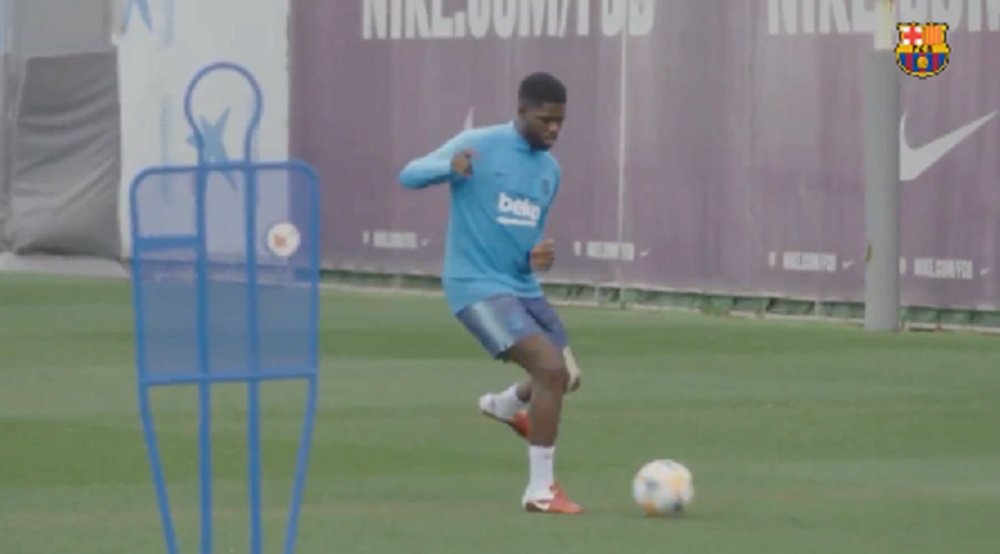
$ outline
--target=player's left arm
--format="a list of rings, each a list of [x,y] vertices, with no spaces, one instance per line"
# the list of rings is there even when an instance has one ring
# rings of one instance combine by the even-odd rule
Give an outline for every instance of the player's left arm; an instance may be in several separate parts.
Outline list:
[[[560,190],[562,177],[561,167],[553,158],[554,168],[554,182],[552,186],[552,195],[540,219],[540,227],[544,232],[547,227],[548,217],[552,206],[558,196]]]
[[[530,264],[532,270],[539,271],[549,271],[554,263],[555,255],[554,240],[550,238],[543,240],[534,247],[529,254]],[[556,168],[552,195],[548,205],[543,212],[539,220],[539,228],[544,235],[546,229],[549,213],[552,205],[557,196],[561,182],[561,172],[557,163]]]

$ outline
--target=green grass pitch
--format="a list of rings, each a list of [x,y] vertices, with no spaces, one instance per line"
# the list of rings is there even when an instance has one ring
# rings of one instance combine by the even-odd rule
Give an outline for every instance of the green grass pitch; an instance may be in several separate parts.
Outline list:
[[[562,309],[585,375],[582,390],[568,399],[556,460],[558,478],[589,513],[580,517],[528,515],[518,509],[527,471],[527,449],[509,430],[477,414],[477,395],[505,386],[520,376],[516,368],[489,361],[447,312],[442,298],[324,291],[321,329],[322,381],[299,539],[300,553],[609,553],[672,552],[800,554],[843,553],[995,553],[1000,540],[1000,339],[973,335],[912,333],[884,336],[832,324],[737,320],[678,313],[641,313],[575,307]],[[2,275],[0,279],[0,552],[15,554],[161,553],[164,548],[136,405],[129,283]],[[244,388],[231,384],[215,393],[216,553],[247,551]],[[156,391],[154,405],[183,552],[197,551],[196,395],[193,388]],[[302,409],[303,385],[274,384],[263,387],[266,540],[269,552],[280,551]],[[697,497],[684,519],[646,520],[630,500],[630,479],[640,465],[657,457],[675,457],[694,470]]]

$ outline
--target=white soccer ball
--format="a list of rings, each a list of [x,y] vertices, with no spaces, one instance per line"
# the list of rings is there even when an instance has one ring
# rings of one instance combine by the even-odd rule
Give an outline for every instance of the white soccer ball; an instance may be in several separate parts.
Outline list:
[[[694,498],[693,476],[689,469],[682,464],[673,460],[665,459],[659,459],[650,462],[643,466],[636,474],[633,480],[632,490],[634,502],[649,516],[681,515]]]

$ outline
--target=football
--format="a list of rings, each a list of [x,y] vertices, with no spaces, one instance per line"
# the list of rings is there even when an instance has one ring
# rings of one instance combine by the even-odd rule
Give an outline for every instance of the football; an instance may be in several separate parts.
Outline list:
[[[633,499],[638,507],[642,509],[647,516],[660,516],[681,515],[694,498],[693,476],[689,469],[679,462],[667,459],[658,459],[645,464],[634,476],[632,488]]]

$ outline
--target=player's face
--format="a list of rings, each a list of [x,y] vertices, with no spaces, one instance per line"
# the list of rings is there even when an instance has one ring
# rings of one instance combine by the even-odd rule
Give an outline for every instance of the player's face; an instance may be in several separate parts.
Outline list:
[[[557,140],[565,118],[565,104],[544,103],[538,106],[522,107],[520,111],[520,116],[522,123],[522,131],[526,139],[535,148],[545,150],[552,148]]]

